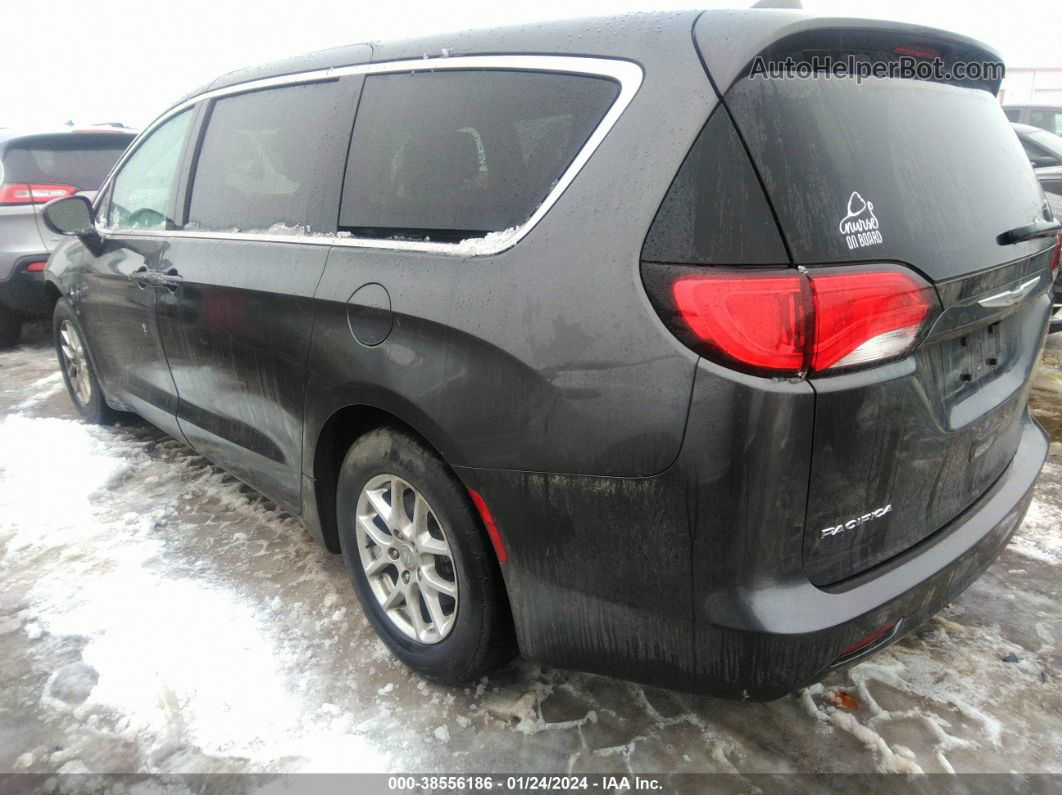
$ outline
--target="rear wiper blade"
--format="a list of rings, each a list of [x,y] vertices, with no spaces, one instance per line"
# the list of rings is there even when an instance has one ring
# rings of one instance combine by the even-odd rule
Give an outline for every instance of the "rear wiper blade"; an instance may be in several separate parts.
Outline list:
[[[1020,226],[1005,232],[997,236],[997,243],[1001,245],[1013,244],[1044,237],[1052,237],[1062,231],[1062,223],[1055,221],[1050,222],[1038,221],[1031,224]]]

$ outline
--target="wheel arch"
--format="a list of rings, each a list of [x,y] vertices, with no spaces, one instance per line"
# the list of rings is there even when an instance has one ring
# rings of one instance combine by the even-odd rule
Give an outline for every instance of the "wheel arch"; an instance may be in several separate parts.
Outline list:
[[[346,453],[357,439],[371,430],[384,426],[395,427],[417,438],[440,457],[457,480],[464,483],[453,469],[453,463],[446,454],[449,444],[437,444],[438,433],[423,433],[420,428],[394,412],[366,403],[351,403],[335,409],[321,425],[314,437],[313,446],[307,461],[311,467],[309,474],[314,484],[314,504],[324,545],[332,553],[340,552],[335,504],[338,473]]]
[[[46,305],[49,319],[54,313],[56,304],[63,296],[62,292],[55,282],[49,279],[44,282],[44,290],[46,298]]]

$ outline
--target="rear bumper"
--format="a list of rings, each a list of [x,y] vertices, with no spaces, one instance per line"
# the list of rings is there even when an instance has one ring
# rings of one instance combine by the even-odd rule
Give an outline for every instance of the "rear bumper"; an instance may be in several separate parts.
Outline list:
[[[711,683],[732,675],[736,687],[726,687],[724,694],[769,700],[816,681],[832,669],[846,667],[898,640],[948,605],[978,578],[1000,554],[1023,519],[1031,501],[1036,480],[1048,453],[1048,439],[1042,429],[1026,414],[1021,442],[1013,461],[993,487],[960,517],[908,551],[858,576],[825,589],[807,583],[772,583],[734,595],[743,614],[761,616],[761,628],[756,632],[715,623],[698,628],[697,654],[701,676]],[[881,628],[898,620],[897,629],[857,652],[842,658],[842,652]]]
[[[823,589],[811,584],[802,570],[800,551],[801,528],[770,526],[767,518],[793,497],[789,482],[773,491],[731,492],[728,478],[750,476],[748,471],[712,470],[713,455],[684,456],[667,472],[654,478],[626,479],[549,475],[510,471],[458,469],[459,478],[485,496],[508,549],[509,562],[502,566],[523,654],[552,664],[613,675],[672,688],[754,700],[776,699],[899,639],[951,602],[995,560],[1023,519],[1049,446],[1043,430],[1026,414],[1018,453],[995,485],[961,516],[910,550],[854,578]],[[798,442],[781,435],[769,461],[749,462],[769,480],[779,480],[771,466],[789,469],[797,459]],[[895,632],[841,660],[844,650],[896,619],[901,621]],[[750,518],[746,528],[724,527],[712,519],[738,503]],[[797,385],[779,385],[778,406],[789,405],[798,416],[804,409]],[[750,409],[776,425],[792,420],[765,405]]]
[[[28,272],[24,269],[29,263],[48,260],[48,254],[19,258],[7,279],[0,281],[0,305],[22,318],[29,318],[45,314],[48,308],[44,286],[44,272]]]

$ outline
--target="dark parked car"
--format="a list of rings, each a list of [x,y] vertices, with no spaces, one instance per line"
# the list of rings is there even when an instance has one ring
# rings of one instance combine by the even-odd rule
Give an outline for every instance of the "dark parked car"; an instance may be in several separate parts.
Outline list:
[[[1032,165],[1054,215],[1055,219],[1062,219],[1062,138],[1037,127],[1021,124],[1012,124]],[[1050,333],[1062,332],[1062,279],[1056,277],[1053,290],[1053,307],[1050,326]]]
[[[1046,105],[1018,104],[1009,104],[1004,107],[1004,113],[1010,121],[1034,126],[1057,135],[1062,135],[1062,107]]]
[[[92,205],[76,196],[48,206],[49,223],[78,237],[52,254],[48,272],[59,357],[76,405],[93,422],[133,410],[300,515],[312,534],[343,557],[367,617],[395,654],[421,674],[445,682],[467,681],[519,651],[550,663],[735,697],[775,698],[897,640],[953,600],[995,559],[1023,518],[1047,450],[1047,437],[1026,411],[1029,382],[1047,329],[1057,232],[1027,159],[994,98],[998,85],[838,79],[776,80],[747,76],[755,55],[801,61],[824,52],[886,59],[931,48],[953,59],[994,60],[999,56],[968,38],[898,24],[821,19],[787,11],[649,13],[343,48],[227,76],[169,109],[131,148]]]
[[[45,299],[43,273],[49,253],[59,243],[59,238],[46,229],[39,213],[48,201],[80,192],[91,198],[134,136],[131,132],[98,128],[29,133],[0,130],[0,349],[18,342],[22,320],[47,312],[50,308]]]
[[[1062,191],[1062,137],[1033,126],[1016,123],[1012,125],[1034,169],[1036,175],[1045,192],[1054,194],[1054,201],[1062,201],[1058,198]]]

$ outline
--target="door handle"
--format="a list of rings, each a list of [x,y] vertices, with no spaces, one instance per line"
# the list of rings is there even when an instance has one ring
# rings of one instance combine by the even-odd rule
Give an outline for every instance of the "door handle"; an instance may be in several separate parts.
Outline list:
[[[135,282],[142,288],[149,286],[158,287],[164,287],[174,293],[184,280],[177,272],[175,268],[163,273],[154,271],[142,266],[129,275],[129,279]]]
[[[156,273],[154,281],[154,285],[164,287],[171,292],[176,292],[183,282],[183,279],[175,268],[171,268],[163,273]]]
[[[148,270],[146,266],[142,266],[129,274],[129,280],[135,282],[142,290],[153,283],[152,279],[154,272]]]

